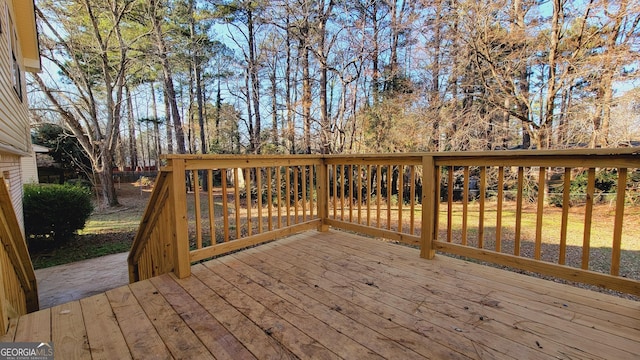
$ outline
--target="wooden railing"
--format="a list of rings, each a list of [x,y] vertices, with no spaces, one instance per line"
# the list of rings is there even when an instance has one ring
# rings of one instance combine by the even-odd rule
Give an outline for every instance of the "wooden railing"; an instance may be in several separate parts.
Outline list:
[[[129,267],[129,277],[132,282],[175,271],[175,260],[177,256],[176,247],[176,231],[173,225],[176,221],[172,179],[168,170],[159,173],[155,183],[153,192],[146,209],[128,257]]]
[[[362,156],[337,156],[327,158],[325,162],[328,168],[329,180],[329,216],[324,222],[331,226],[398,241],[412,245],[420,245],[420,232],[422,219],[416,216],[421,207],[423,169],[422,165],[423,155],[408,155],[400,157],[392,155],[385,156],[379,155],[374,157]]]
[[[180,277],[188,276],[191,263],[272,240],[298,232],[323,226],[321,219],[326,217],[326,206],[318,202],[326,197],[325,190],[316,179],[327,178],[322,172],[326,170],[319,156],[279,156],[275,157],[253,156],[170,156],[164,157],[168,165],[162,168],[129,257],[130,280],[134,281],[173,271]]]
[[[633,236],[640,228],[640,156],[636,149],[611,150],[535,151],[366,155],[294,156],[167,156],[129,258],[132,282],[173,270],[180,277],[188,276],[191,263],[309,229],[326,230],[329,226],[421,247],[421,257],[430,259],[439,251],[640,295],[639,244]],[[609,191],[603,191],[603,175],[609,183]],[[603,219],[611,219],[610,224],[601,224]]]
[[[11,198],[3,177],[0,176],[0,240],[2,244],[0,251],[0,285],[0,326],[4,334],[9,326],[10,319],[29,312],[37,311],[39,308],[36,278],[23,233],[19,226],[12,204]]]
[[[599,150],[477,153],[473,154],[449,154],[435,157],[435,165],[443,186],[439,187],[443,211],[434,212],[434,216],[445,215],[435,224],[443,224],[444,228],[434,240],[435,250],[441,251],[564,279],[596,285],[640,296],[640,244],[636,235],[640,228],[640,150],[634,149]],[[608,186],[610,191],[597,190]],[[598,229],[598,239],[592,235]]]

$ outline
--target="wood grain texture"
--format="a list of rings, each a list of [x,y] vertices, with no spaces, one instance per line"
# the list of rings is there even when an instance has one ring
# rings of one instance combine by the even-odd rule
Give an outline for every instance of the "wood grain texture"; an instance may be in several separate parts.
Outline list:
[[[192,266],[191,276],[181,279],[170,273],[109,291],[89,298],[19,317],[11,337],[15,341],[54,341],[54,349],[60,358],[124,358],[306,359],[403,358],[422,359],[523,359],[596,358],[635,359],[640,350],[640,306],[637,302],[439,255],[430,261],[420,257],[420,250],[330,229],[326,232],[309,231]],[[445,242],[435,242],[436,247],[465,247]],[[470,249],[477,252],[489,252],[482,249]]]

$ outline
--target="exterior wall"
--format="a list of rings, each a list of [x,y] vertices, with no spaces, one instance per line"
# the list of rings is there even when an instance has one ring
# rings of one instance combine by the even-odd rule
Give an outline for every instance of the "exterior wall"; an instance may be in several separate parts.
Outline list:
[[[8,154],[0,152],[0,174],[7,185],[11,196],[14,209],[20,225],[23,229],[23,214],[22,197],[23,193],[22,184],[22,179],[20,159],[21,157],[17,155]]]
[[[32,156],[26,157],[21,157],[21,172],[22,182],[25,184],[38,184],[39,182],[38,175],[36,154],[32,152]]]
[[[13,64],[11,52],[11,36],[16,35],[15,24],[16,19],[11,1],[0,0],[0,123],[0,151],[14,151],[25,155],[31,152],[29,118],[24,75],[24,69],[19,42],[15,45],[21,77],[22,98],[20,98],[13,85]],[[10,23],[9,18],[10,16],[14,25],[13,29],[9,28]]]
[[[32,39],[20,39],[16,22],[29,24],[33,19],[24,17],[24,13],[17,14],[14,10],[18,9],[23,13],[26,4],[32,6],[27,0],[0,0],[0,174],[8,185],[13,204],[19,223],[23,228],[22,182],[21,157],[31,155],[31,148],[28,105],[27,101],[24,60],[20,44]],[[19,82],[14,75],[16,69],[19,74]],[[15,83],[19,84],[17,91],[14,87]],[[34,16],[32,11],[30,16]]]

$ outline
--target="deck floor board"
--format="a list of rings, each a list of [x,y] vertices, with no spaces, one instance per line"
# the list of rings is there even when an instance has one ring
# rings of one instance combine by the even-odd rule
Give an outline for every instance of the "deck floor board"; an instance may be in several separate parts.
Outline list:
[[[607,338],[592,324],[581,327],[574,318],[565,320],[532,309],[537,307],[538,301],[525,299],[513,302],[505,301],[501,295],[518,290],[496,284],[496,289],[488,288],[489,283],[496,283],[482,278],[476,278],[480,281],[475,284],[466,281],[460,281],[458,272],[437,276],[437,268],[424,273],[420,270],[413,269],[417,274],[406,273],[397,270],[403,267],[396,258],[393,265],[382,269],[375,269],[376,263],[366,260],[363,253],[354,256],[336,243],[320,251],[327,254],[334,252],[334,262],[327,266],[339,267],[345,275],[350,273],[344,269],[351,269],[353,280],[357,281],[359,274],[375,274],[375,278],[367,280],[410,302],[420,302],[413,294],[424,294],[424,284],[418,280],[430,276],[429,285],[432,293],[424,301],[432,304],[440,303],[433,308],[445,315],[454,318],[460,317],[466,320],[455,327],[465,332],[472,326],[474,332],[481,328],[485,328],[497,321],[504,325],[503,330],[494,334],[509,339],[519,339],[522,343],[540,351],[536,357],[551,350],[551,355],[559,352],[576,354],[576,350],[562,345],[568,338],[581,336],[592,340],[579,349],[581,358],[592,352],[602,357],[631,358],[635,356],[633,352],[637,345],[622,338],[620,342],[608,343],[603,340]],[[468,319],[459,313],[461,308],[468,311]],[[304,251],[298,244],[292,243],[286,245]],[[468,295],[463,299],[458,297],[461,291]],[[522,330],[525,336],[516,332],[514,328]],[[417,308],[423,308],[425,304],[421,302]],[[340,259],[339,254],[345,254],[346,258]],[[355,246],[351,242],[347,248]],[[504,349],[504,345],[497,347]]]
[[[15,321],[3,339],[7,341],[53,341],[56,358],[169,359],[173,358],[224,359],[350,359],[358,358],[507,359],[635,359],[640,352],[640,303],[616,297],[443,256],[430,260],[419,259],[419,250],[338,231],[306,232],[192,266],[192,276],[181,280],[170,274],[132,284],[84,299],[23,316]]]
[[[108,290],[106,294],[111,304],[115,316],[122,331],[133,358],[140,358],[149,357],[160,360],[173,358],[162,339],[155,329],[152,323],[145,313],[129,286],[123,286],[112,290]]]
[[[430,330],[429,338],[445,345],[456,346],[456,350],[473,357],[481,348],[485,354],[491,352],[494,357],[510,357],[525,358],[530,354],[536,340],[527,334],[514,332],[512,324],[502,324],[492,317],[475,302],[464,299],[457,299],[453,294],[442,291],[439,285],[431,289],[425,282],[410,284],[405,275],[391,276],[384,275],[384,265],[379,269],[368,269],[357,263],[359,259],[339,260],[341,251],[336,249],[322,251],[335,252],[335,263],[327,263],[320,261],[316,264],[332,271],[325,276],[345,287],[366,293],[372,299],[361,304],[363,306],[386,304],[390,310],[389,314],[394,320],[404,316],[402,325],[419,332],[426,327]],[[535,351],[532,358],[543,358],[545,352]],[[279,251],[293,257],[295,253],[282,249]],[[285,246],[297,246],[292,243]],[[484,320],[480,320],[480,316],[484,316]],[[301,256],[308,259],[309,255]],[[476,357],[484,358],[486,355]],[[490,338],[492,342],[486,342]]]

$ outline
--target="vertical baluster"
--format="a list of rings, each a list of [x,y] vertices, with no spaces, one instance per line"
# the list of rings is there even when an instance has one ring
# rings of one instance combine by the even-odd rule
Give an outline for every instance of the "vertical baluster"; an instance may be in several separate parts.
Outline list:
[[[213,170],[209,169],[207,172],[207,179],[208,201],[209,218],[210,240],[210,246],[215,245],[216,243],[216,233],[214,208],[215,204],[214,200],[213,187],[214,184],[213,179]]]
[[[563,193],[562,217],[561,224],[561,230],[559,250],[559,255],[558,264],[564,265],[566,261],[566,248],[567,238],[568,218],[570,197],[571,175],[571,168],[566,167],[564,172]]]
[[[517,191],[516,206],[516,211],[514,245],[514,256],[520,256],[521,233],[522,221],[523,194],[524,176],[524,168],[519,166],[518,171]]]
[[[387,230],[391,230],[391,217],[392,189],[393,167],[392,165],[388,165],[387,178]]]
[[[277,225],[278,229],[282,228],[282,187],[281,185],[282,167],[278,166],[276,167],[275,168],[276,182],[277,192]]]
[[[434,198],[435,202],[434,215],[434,220],[433,229],[434,239],[439,239],[439,220],[440,214],[439,212],[441,195],[440,193],[441,185],[440,187],[441,181],[441,171],[442,171],[441,167],[435,165],[432,159],[434,169],[435,175],[434,173],[435,178],[434,182],[435,190],[435,196]]]
[[[467,246],[468,235],[467,231],[468,225],[468,207],[469,193],[470,173],[469,166],[465,166],[464,169],[463,193],[463,197],[462,202],[463,200],[462,229],[462,233],[461,244]]]
[[[240,239],[241,235],[240,212],[240,200],[239,169],[234,167],[234,181],[235,209],[236,231],[236,239]]]
[[[357,192],[358,190],[357,197],[357,214],[358,224],[362,224],[362,212],[361,214],[362,206],[362,165],[357,165]]]
[[[202,246],[202,227],[201,210],[201,206],[199,188],[199,176],[197,170],[192,170],[193,184],[194,206],[194,212],[196,224],[196,248],[201,250]]]
[[[354,169],[354,165],[349,165],[349,177],[348,175],[349,183],[349,222],[353,222],[353,212],[354,192],[354,187],[355,185],[353,179]]]
[[[341,171],[341,176],[342,182],[341,180],[340,199],[340,220],[344,222],[344,198],[346,195],[345,189],[346,183],[346,165],[342,164],[344,165],[341,165],[342,173]]]
[[[478,248],[484,248],[484,223],[486,199],[486,167],[481,165],[480,170],[480,204],[479,215],[478,244]]]
[[[262,219],[263,212],[262,195],[263,191],[262,186],[262,168],[255,168],[256,174],[257,201],[257,209],[258,225],[257,234],[262,233],[263,227],[263,217]]]
[[[413,235],[415,234],[415,206],[416,186],[416,182],[415,165],[412,165],[410,169],[410,199],[411,197],[410,206],[410,234]]]
[[[306,194],[307,187],[306,185],[307,181],[307,177],[306,166],[303,165],[301,168],[301,179],[302,185],[301,183],[302,201],[302,221],[304,222],[306,221],[307,203],[307,192]]]
[[[371,225],[371,201],[372,181],[371,177],[372,171],[372,166],[368,164],[367,171],[367,186],[366,184],[367,198],[366,200],[367,204],[367,216],[366,225],[369,226]]]
[[[590,246],[591,229],[593,210],[593,205],[595,189],[595,168],[589,168],[588,171],[586,202],[585,208],[584,229],[583,235],[582,258],[581,267],[585,270],[589,268]]]
[[[496,233],[495,248],[496,252],[501,252],[502,226],[503,201],[504,193],[504,167],[500,166],[498,170],[498,186],[496,218]]]
[[[268,231],[273,231],[273,204],[272,175],[273,167],[266,167],[267,180],[266,178],[267,184],[266,183],[267,193],[267,202],[268,222]]]
[[[299,183],[299,179],[298,181],[299,174],[299,170],[297,166],[293,168],[293,184],[294,192],[293,196],[294,208],[294,222],[296,225],[299,221],[298,212],[298,205]]]
[[[382,165],[376,165],[376,183],[377,181],[376,188],[377,201],[376,218],[376,223],[377,228],[382,228],[381,223],[382,189]]]
[[[398,209],[398,232],[401,233],[403,228],[403,210],[404,178],[404,165],[398,165],[398,180],[397,187],[398,195],[397,193]]]
[[[245,168],[245,182],[247,205],[247,235],[250,236],[252,235],[252,210],[252,200],[251,177],[251,168]]]
[[[229,229],[230,225],[229,225],[228,202],[227,176],[227,169],[221,169],[222,194],[223,219],[224,242],[229,242]]]
[[[546,181],[546,167],[541,166],[539,172],[538,190],[537,197],[538,195],[537,207],[536,230],[535,246],[534,257],[538,261],[541,257],[542,235],[543,216],[544,210],[544,200]]]
[[[286,226],[290,226],[291,224],[291,218],[290,214],[291,206],[290,201],[291,203],[291,189],[290,172],[290,168],[287,166],[284,167],[285,171],[285,191],[286,219]]]
[[[309,177],[308,175],[309,182],[309,210],[310,214],[309,215],[310,220],[313,219],[314,213],[314,193],[319,196],[317,189],[315,188],[314,179],[314,168],[317,174],[317,170],[314,165],[309,165]],[[328,182],[327,184],[321,184],[320,186],[324,187],[328,186]],[[328,190],[327,193],[327,197],[326,201],[328,201]],[[326,215],[328,218],[328,213]]]
[[[616,210],[614,224],[614,228],[612,250],[611,269],[610,273],[615,276],[619,276],[620,265],[621,245],[623,224],[626,188],[627,172],[628,172],[627,168],[619,168],[618,171],[617,194],[616,199]]]
[[[331,167],[333,171],[333,220],[337,219],[337,214],[338,210],[337,206],[338,186],[337,187],[338,179],[338,166],[336,165],[331,165]]]
[[[453,226],[452,221],[453,211],[454,179],[454,166],[449,166],[448,169],[447,190],[448,188],[447,195],[447,242],[452,242],[452,232]]]

